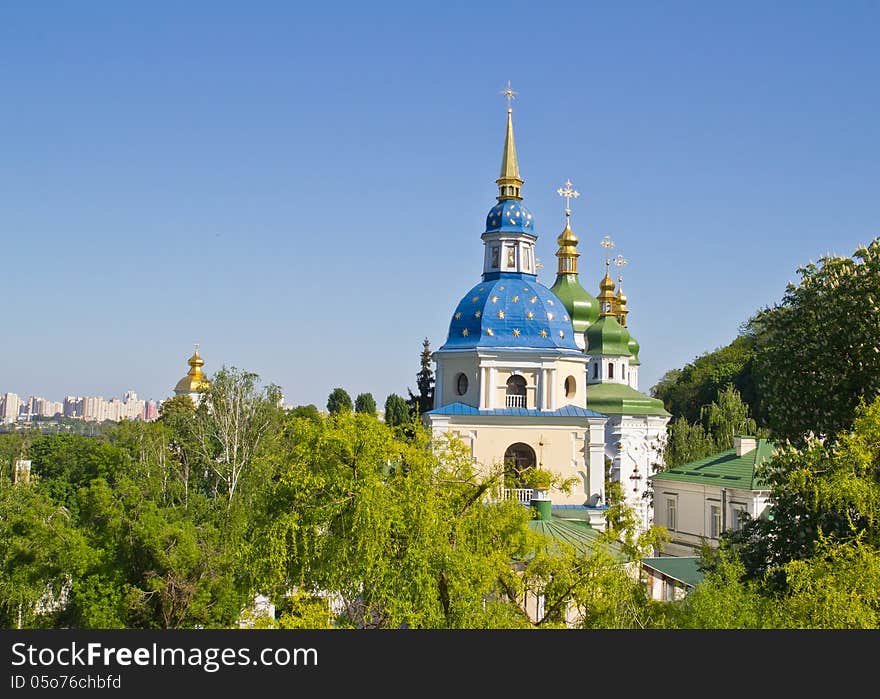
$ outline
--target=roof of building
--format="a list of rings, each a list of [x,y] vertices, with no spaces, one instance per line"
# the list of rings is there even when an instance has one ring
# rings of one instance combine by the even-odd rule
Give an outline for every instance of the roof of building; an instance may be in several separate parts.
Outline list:
[[[481,410],[475,407],[459,402],[455,402],[426,412],[426,414],[439,415],[490,416],[539,417],[543,418],[562,417],[601,418],[606,416],[601,413],[571,405],[564,406],[552,411],[544,411],[535,409],[519,408],[503,408],[488,410]]]
[[[607,415],[639,415],[670,416],[664,407],[662,401],[645,395],[625,384],[615,383],[600,383],[586,385],[587,399],[587,404],[590,409],[595,410]]]
[[[699,483],[753,490],[769,490],[768,486],[760,481],[756,474],[757,467],[771,458],[774,447],[773,441],[758,438],[756,448],[738,457],[734,448],[729,449],[686,464],[674,467],[653,475],[651,479],[655,481],[678,481]]]
[[[534,217],[520,201],[514,200],[505,200],[499,202],[492,207],[487,216],[485,233],[502,232],[527,233],[534,236]]]
[[[579,281],[577,273],[562,273],[557,275],[556,279],[550,290],[561,300],[573,321],[573,328],[576,333],[582,333],[599,318],[599,308],[597,299],[584,289]]]
[[[484,347],[495,348],[568,350],[582,354],[575,341],[573,326],[563,302],[532,276],[519,273],[501,273],[497,279],[480,282],[465,295],[457,306],[450,323],[448,338],[440,350]]]
[[[529,529],[537,533],[542,534],[550,539],[547,546],[551,553],[557,552],[564,546],[570,546],[578,555],[590,555],[599,548],[604,546],[615,559],[622,562],[628,560],[618,543],[603,538],[600,531],[596,530],[586,521],[565,519],[555,516],[548,519],[535,518],[528,522]]]
[[[698,567],[699,557],[679,557],[667,556],[665,557],[654,557],[642,559],[642,564],[693,588],[703,580],[704,574]]]
[[[631,337],[627,329],[620,324],[615,316],[605,315],[590,325],[586,331],[586,352],[592,356],[600,355],[607,356],[631,356],[629,344]]]

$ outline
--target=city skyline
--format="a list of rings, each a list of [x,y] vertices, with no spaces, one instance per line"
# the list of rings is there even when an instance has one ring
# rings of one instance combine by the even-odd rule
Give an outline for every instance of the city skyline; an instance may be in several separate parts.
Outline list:
[[[170,12],[100,3],[46,11],[25,5],[0,8],[0,61],[17,68],[0,74],[0,88],[11,108],[0,114],[1,188],[10,203],[1,223],[12,341],[0,345],[0,390],[33,395],[121,395],[133,385],[157,401],[171,396],[194,343],[200,343],[207,375],[234,365],[282,387],[286,404],[324,404],[332,388],[373,393],[377,401],[414,387],[423,337],[436,349],[444,342],[452,309],[446,290],[476,281],[484,214],[493,201],[507,101],[498,93],[511,81],[524,200],[535,216],[540,283],[553,284],[555,239],[565,223],[557,189],[569,179],[582,195],[572,206],[572,227],[580,239],[580,280],[595,295],[603,270],[602,237],[609,234],[629,263],[624,270],[632,333],[643,346],[641,382],[646,391],[667,371],[732,340],[751,313],[780,299],[797,268],[827,252],[846,256],[877,234],[880,133],[873,30],[880,16],[877,4],[706,7],[699,3],[602,7],[500,4],[423,9],[402,5],[295,8],[273,1],[254,8],[191,4]],[[518,16],[520,38],[492,36],[500,8]]]

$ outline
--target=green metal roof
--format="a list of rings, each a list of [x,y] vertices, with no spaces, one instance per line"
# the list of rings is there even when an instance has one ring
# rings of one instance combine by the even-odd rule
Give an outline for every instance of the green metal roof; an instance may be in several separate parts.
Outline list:
[[[545,536],[550,540],[547,545],[550,550],[559,548],[556,542],[560,542],[573,548],[579,555],[590,555],[599,547],[604,546],[614,558],[622,562],[628,559],[623,553],[619,544],[600,539],[601,533],[584,520],[570,520],[554,516],[549,519],[533,519],[528,522],[529,529]]]
[[[622,326],[614,316],[602,316],[594,323],[590,325],[585,334],[586,338],[586,354],[593,356],[630,356],[629,342],[631,338],[627,329]]]
[[[735,449],[729,449],[686,464],[665,470],[652,476],[652,481],[667,481],[690,482],[740,488],[750,490],[769,490],[768,486],[760,481],[755,475],[756,467],[770,458],[774,447],[773,441],[758,439],[756,448],[740,456],[736,455]]]
[[[704,576],[703,572],[698,569],[698,557],[669,557],[655,557],[642,559],[643,564],[665,575],[689,586],[694,587],[702,581]]]
[[[608,415],[624,414],[629,415],[642,415],[671,416],[665,409],[661,400],[648,397],[625,384],[613,383],[602,383],[600,384],[588,384],[586,388],[586,398],[588,409]]]
[[[582,333],[599,318],[599,301],[582,287],[576,273],[558,274],[554,283],[550,289],[563,303],[571,318],[575,333]]]
[[[629,362],[629,365],[634,366],[640,366],[641,364],[638,356],[640,349],[640,345],[634,337],[630,336],[630,340],[628,344],[628,347],[632,356]]]

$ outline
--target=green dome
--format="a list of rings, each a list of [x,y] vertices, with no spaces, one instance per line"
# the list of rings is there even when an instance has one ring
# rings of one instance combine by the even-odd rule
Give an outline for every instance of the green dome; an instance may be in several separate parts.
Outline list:
[[[571,319],[575,334],[583,333],[599,318],[599,308],[597,299],[588,292],[580,285],[577,274],[571,273],[558,274],[551,290],[563,303]]]
[[[631,356],[630,343],[632,339],[626,328],[620,325],[615,316],[602,316],[586,330],[586,352],[590,355],[621,356]]]
[[[628,345],[632,358],[629,363],[632,366],[636,366],[640,365],[640,361],[638,355],[640,348],[639,343],[631,335]]]

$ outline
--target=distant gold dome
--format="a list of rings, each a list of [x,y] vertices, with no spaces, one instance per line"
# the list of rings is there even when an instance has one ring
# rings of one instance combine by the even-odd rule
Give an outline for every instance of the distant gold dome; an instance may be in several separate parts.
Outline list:
[[[174,390],[175,394],[188,394],[197,392],[201,389],[210,386],[210,382],[204,375],[201,368],[205,363],[199,354],[198,349],[198,345],[196,345],[195,353],[186,361],[191,366],[190,370],[176,385]]]

